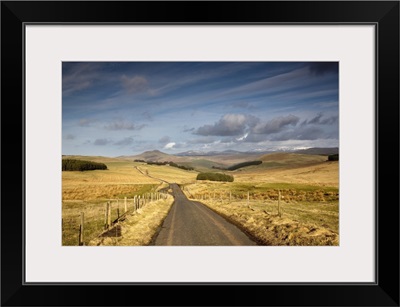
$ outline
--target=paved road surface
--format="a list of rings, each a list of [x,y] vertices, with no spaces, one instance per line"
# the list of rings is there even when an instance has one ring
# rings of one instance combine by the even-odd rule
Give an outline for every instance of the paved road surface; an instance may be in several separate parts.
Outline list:
[[[247,237],[242,231],[208,208],[201,203],[188,200],[176,183],[171,185],[175,201],[169,213],[162,226],[162,228],[154,242],[154,245],[182,245],[215,246],[238,245],[246,246],[253,245],[257,244]]]

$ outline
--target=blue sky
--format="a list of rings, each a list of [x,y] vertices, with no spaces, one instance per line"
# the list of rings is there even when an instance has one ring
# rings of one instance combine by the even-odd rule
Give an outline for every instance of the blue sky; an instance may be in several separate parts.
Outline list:
[[[209,151],[237,150],[242,151],[296,149],[312,147],[339,147],[338,63],[334,62],[64,62],[62,68],[62,153],[66,155],[90,155],[111,156],[132,155],[155,149],[172,154],[190,150]]]

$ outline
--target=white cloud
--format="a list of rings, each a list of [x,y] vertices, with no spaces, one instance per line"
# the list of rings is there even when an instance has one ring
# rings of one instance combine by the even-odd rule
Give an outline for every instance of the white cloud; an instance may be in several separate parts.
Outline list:
[[[136,76],[130,77],[124,75],[121,77],[121,81],[127,92],[132,94],[146,91],[148,88],[148,82],[146,78],[140,76]]]
[[[247,137],[249,133],[247,133],[241,137],[235,139],[238,141],[241,141],[247,138]]]
[[[259,120],[255,117],[250,115],[238,114],[226,114],[218,121],[212,125],[205,125],[197,129],[194,134],[205,136],[235,136],[243,134],[248,126],[254,126]]]
[[[164,149],[170,149],[175,148],[173,147],[177,144],[174,142],[169,142],[171,143],[167,143],[164,147]]]

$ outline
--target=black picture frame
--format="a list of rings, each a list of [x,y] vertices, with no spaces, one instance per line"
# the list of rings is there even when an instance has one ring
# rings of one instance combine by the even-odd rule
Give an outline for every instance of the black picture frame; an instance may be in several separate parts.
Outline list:
[[[399,306],[399,1],[220,1],[191,1],[185,2],[149,1],[1,1],[1,10],[1,202],[1,306],[8,306],[183,306],[377,306]],[[24,96],[24,25],[32,22],[47,24],[89,23],[93,24],[110,23],[221,24],[370,24],[376,26],[376,180],[376,282],[364,284],[340,283],[302,284],[272,283],[198,283],[96,284],[25,284],[24,279],[24,214],[25,165]]]

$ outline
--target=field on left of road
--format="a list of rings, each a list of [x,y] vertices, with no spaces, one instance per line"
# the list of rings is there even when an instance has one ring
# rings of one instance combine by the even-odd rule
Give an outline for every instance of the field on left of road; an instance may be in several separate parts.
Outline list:
[[[171,182],[175,180],[179,182],[187,182],[193,180],[197,173],[191,172],[168,166],[153,166],[138,162],[125,161],[115,158],[84,156],[65,156],[62,158],[85,160],[104,163],[107,165],[107,170],[79,171],[62,171],[62,245],[78,245],[78,238],[81,213],[84,212],[84,241],[91,240],[104,230],[106,205],[108,201],[111,203],[111,220],[117,219],[118,214],[123,214],[125,209],[124,198],[128,199],[127,204],[128,210],[132,210],[133,206],[132,199],[136,196],[144,195],[147,193],[154,193],[168,186],[165,182],[155,179],[158,178]],[[155,204],[152,209],[157,211],[157,204]],[[136,165],[143,173],[139,172],[135,167]],[[163,217],[157,216],[161,221]],[[146,221],[150,223],[154,223],[150,221]],[[147,174],[153,177],[146,176]]]

